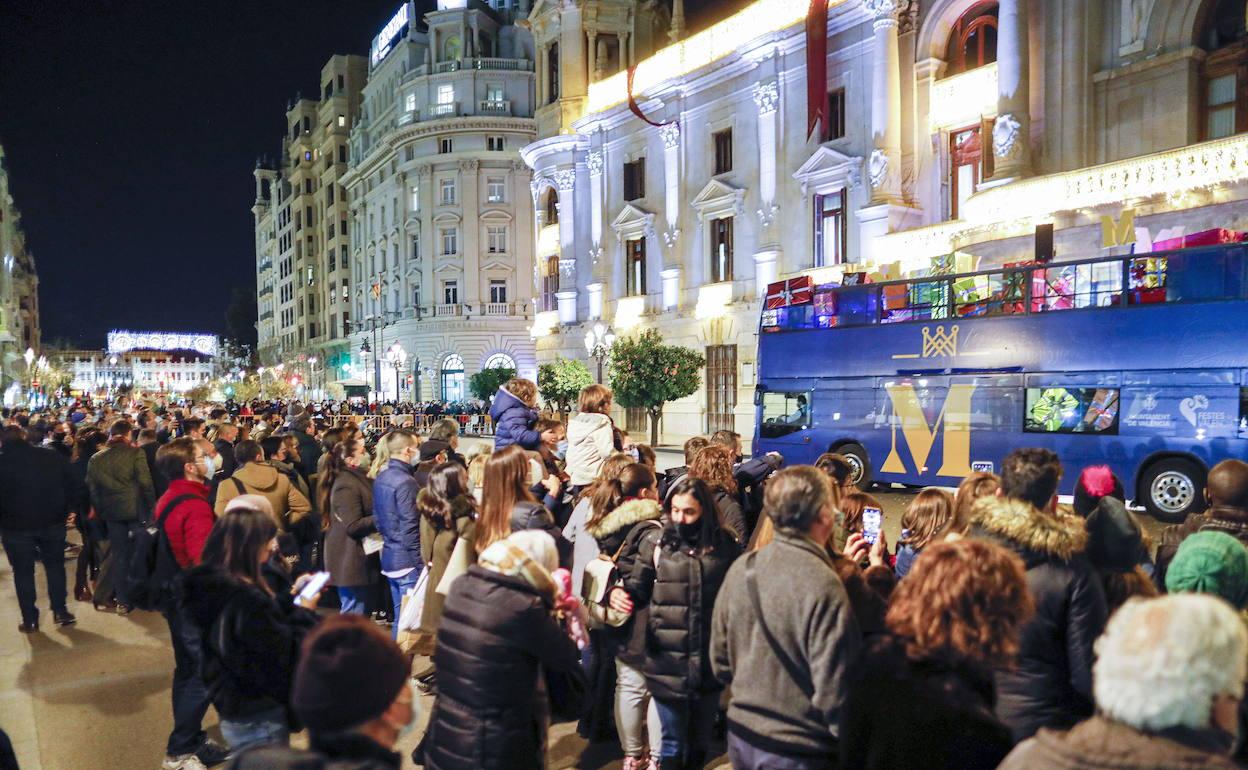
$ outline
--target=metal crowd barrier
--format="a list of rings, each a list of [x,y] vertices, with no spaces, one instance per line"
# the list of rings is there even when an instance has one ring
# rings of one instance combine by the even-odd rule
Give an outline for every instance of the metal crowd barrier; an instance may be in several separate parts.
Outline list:
[[[492,421],[489,415],[423,415],[403,414],[381,415],[333,415],[330,424],[335,427],[355,422],[363,432],[384,432],[399,428],[413,430],[418,433],[424,433],[431,429],[434,424],[448,418],[457,420],[460,424],[460,430],[463,435],[493,435]]]

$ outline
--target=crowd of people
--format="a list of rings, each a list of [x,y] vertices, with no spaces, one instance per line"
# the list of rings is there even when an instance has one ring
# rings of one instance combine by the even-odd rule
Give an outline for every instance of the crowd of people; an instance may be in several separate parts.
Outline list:
[[[925,489],[912,496],[893,545],[880,525],[881,502],[853,484],[853,463],[831,452],[811,466],[785,466],[781,456],[743,457],[741,437],[727,430],[685,442],[684,465],[660,472],[654,451],[615,426],[611,390],[588,385],[567,423],[539,413],[535,383],[517,377],[493,398],[494,446],[461,453],[457,418],[367,437],[353,421],[326,427],[306,404],[258,409],[206,405],[6,414],[0,433],[0,535],[15,576],[23,634],[41,631],[34,566],[43,562],[53,624],[73,624],[65,564],[67,525],[82,534],[72,594],[101,612],[161,611],[174,649],[173,723],[163,768],[194,770],[228,761],[231,768],[398,768],[398,739],[415,725],[419,692],[433,696],[428,722],[412,760],[432,770],[546,767],[550,724],[573,720],[585,740],[618,745],[625,770],[702,768],[725,746],[733,767],[747,769],[1232,768],[1244,761],[1242,694],[1248,671],[1248,462],[1225,460],[1207,474],[1208,509],[1151,541],[1127,504],[1123,483],[1104,466],[1079,469],[1072,505],[1058,504],[1061,459],[1048,449],[1018,448],[993,473],[973,472],[955,490]],[[217,709],[226,746],[208,739],[202,725],[209,704]],[[290,748],[290,735],[306,728],[308,748]]]

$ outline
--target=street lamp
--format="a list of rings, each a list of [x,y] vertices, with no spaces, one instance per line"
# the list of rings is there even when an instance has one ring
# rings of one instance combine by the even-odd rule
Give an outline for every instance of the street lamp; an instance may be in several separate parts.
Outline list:
[[[318,398],[318,390],[316,387],[315,366],[318,361],[318,357],[312,356],[307,361],[309,368],[309,377],[308,386],[312,393],[312,398]]]
[[[600,384],[603,378],[603,363],[616,339],[616,335],[611,328],[600,323],[596,323],[585,335],[585,343],[588,354],[597,361],[597,379]]]
[[[372,353],[372,349],[367,338],[361,343],[360,349],[362,362],[367,367],[367,357]],[[379,363],[375,372],[373,392],[379,391],[380,383]],[[376,398],[379,400],[379,392]]]
[[[396,404],[401,400],[400,391],[400,373],[409,356],[400,343],[396,341],[387,350],[385,354],[385,359],[395,368],[396,390]]]

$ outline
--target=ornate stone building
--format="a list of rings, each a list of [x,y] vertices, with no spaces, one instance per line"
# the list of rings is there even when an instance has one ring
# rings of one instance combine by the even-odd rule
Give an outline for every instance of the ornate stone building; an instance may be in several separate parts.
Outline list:
[[[28,249],[22,228],[20,211],[14,203],[4,151],[0,146],[0,362],[0,391],[7,392],[10,386],[23,380],[26,364],[23,355],[28,348],[38,352],[41,348],[38,288],[38,277],[33,256]]]
[[[529,331],[533,316],[534,235],[529,172],[517,151],[535,138],[534,43],[529,29],[517,23],[528,13],[528,2],[440,0],[437,9],[418,18],[414,2],[403,5],[373,42],[368,80],[351,138],[350,169],[342,180],[350,205],[351,286],[340,307],[350,313],[351,365],[338,373],[354,384],[368,384],[385,398],[457,400],[468,397],[466,377],[488,366],[511,366],[527,377],[536,376],[534,346]],[[407,357],[397,360],[397,345]]]
[[[298,98],[288,107],[280,163],[273,169],[259,163],[255,171],[256,197],[252,208],[256,224],[258,344],[261,361],[265,364],[314,359],[308,383],[314,391],[324,390],[323,372],[348,360],[349,222],[346,193],[341,180],[348,168],[348,136],[358,111],[368,63],[363,56],[335,55],[322,67],[318,99]]]
[[[650,126],[630,110],[626,74],[597,78],[547,120],[539,111],[539,138],[521,152],[534,173],[539,271],[538,357],[585,357],[585,330],[601,321],[622,335],[641,327],[657,327],[669,341],[703,349],[709,359],[704,392],[668,407],[663,428],[666,442],[727,426],[752,434],[754,367],[761,299],[772,281],[804,274],[834,282],[847,270],[894,278],[930,268],[932,259],[958,250],[983,269],[1034,256],[1037,230],[1053,226],[1056,260],[1096,256],[1111,232],[1110,249],[1147,249],[1152,238],[1219,227],[1248,230],[1248,100],[1244,3],[1231,0],[832,0],[829,4],[825,119],[807,136],[806,0],[758,0],[732,16],[639,60],[632,91]],[[561,40],[560,72],[597,72],[585,58]]]

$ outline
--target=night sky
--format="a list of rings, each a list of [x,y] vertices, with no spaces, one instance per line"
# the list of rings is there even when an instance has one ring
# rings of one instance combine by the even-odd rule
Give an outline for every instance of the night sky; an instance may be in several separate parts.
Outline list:
[[[222,332],[231,287],[254,287],[253,168],[258,155],[278,156],[285,127],[285,106],[299,92],[315,97],[321,68],[333,53],[366,53],[371,39],[399,5],[398,0],[254,0],[247,2],[120,0],[0,0],[0,142],[5,148],[12,190],[40,276],[41,319],[45,344],[59,340],[101,348],[108,328]],[[692,27],[700,27],[742,3],[738,0],[686,0]]]

